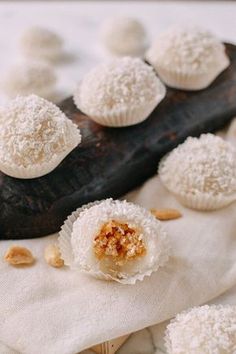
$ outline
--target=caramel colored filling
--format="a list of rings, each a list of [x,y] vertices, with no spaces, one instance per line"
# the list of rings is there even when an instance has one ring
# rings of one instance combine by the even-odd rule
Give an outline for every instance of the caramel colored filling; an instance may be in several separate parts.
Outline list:
[[[99,260],[106,258],[112,259],[117,265],[121,265],[125,263],[130,260],[133,260],[146,254],[146,248],[144,243],[140,236],[140,233],[136,229],[129,227],[129,225],[125,223],[121,223],[115,220],[111,220],[103,225],[100,231],[97,235],[94,240],[94,251],[96,256]]]

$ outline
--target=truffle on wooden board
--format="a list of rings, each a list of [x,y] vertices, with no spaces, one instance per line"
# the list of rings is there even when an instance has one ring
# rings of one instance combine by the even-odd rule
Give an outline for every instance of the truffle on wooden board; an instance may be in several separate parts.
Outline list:
[[[218,136],[209,134],[203,134],[198,138],[188,137],[183,144],[181,144],[170,153],[162,159],[159,165],[159,175],[162,182],[169,191],[184,205],[190,208],[201,210],[215,210],[226,206],[235,201],[236,201],[236,150],[233,145]]]
[[[166,97],[144,123],[135,126],[117,129],[111,128],[105,128],[93,122],[75,108],[72,97],[64,101],[60,106],[66,115],[79,125],[83,138],[82,143],[51,173],[43,177],[32,180],[17,180],[0,173],[0,239],[14,239],[39,237],[58,231],[66,218],[73,210],[88,202],[109,197],[117,198],[141,184],[148,178],[156,173],[157,164],[162,156],[184,140],[188,135],[197,136],[205,132],[212,132],[222,127],[236,115],[236,47],[229,44],[226,48],[231,61],[230,66],[205,90],[198,92],[185,92],[168,89]]]

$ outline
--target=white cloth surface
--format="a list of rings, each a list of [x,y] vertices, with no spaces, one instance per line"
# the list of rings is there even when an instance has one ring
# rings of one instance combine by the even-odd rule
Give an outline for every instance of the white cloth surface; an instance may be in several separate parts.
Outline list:
[[[61,269],[50,268],[44,261],[43,252],[46,245],[55,239],[55,235],[40,239],[14,242],[6,241],[1,243],[1,248],[3,252],[10,244],[14,243],[28,246],[38,259],[33,267],[13,268],[1,260],[0,267],[0,277],[1,281],[0,294],[0,341],[19,352],[23,354],[39,354],[39,347],[42,354],[72,354],[97,343],[129,333],[170,318],[180,311],[188,307],[206,302],[226,291],[236,283],[236,218],[236,203],[224,209],[212,212],[198,212],[187,209],[180,205],[160,184],[158,177],[154,177],[144,184],[139,191],[133,192],[127,198],[146,207],[173,207],[182,211],[184,217],[163,223],[169,234],[172,247],[172,255],[168,264],[150,277],[132,286],[126,286],[115,283],[96,280],[65,268]]]
[[[169,323],[169,321],[162,322],[163,323],[149,327],[143,330],[136,332],[132,334],[119,351],[119,354],[167,354],[165,347],[164,340],[166,327]],[[222,295],[215,299],[208,304],[236,305],[236,286],[235,286]],[[85,354],[93,354],[93,352],[87,350],[82,353]]]
[[[218,212],[209,213],[209,217],[181,208],[185,216],[181,219],[164,223],[170,232],[173,246],[173,256],[168,266],[145,281],[132,287],[98,281],[73,273],[65,269],[54,269],[45,264],[43,257],[43,248],[57,236],[52,236],[36,240],[6,241],[0,243],[0,354],[65,354],[72,354],[95,343],[130,332],[165,319],[187,307],[205,302],[219,295],[236,283],[235,252],[235,215],[236,205]],[[19,59],[18,38],[23,29],[33,24],[38,24],[52,27],[65,38],[68,52],[75,53],[75,60],[59,67],[59,91],[63,89],[63,96],[70,94],[75,82],[75,76],[79,80],[84,72],[101,58],[100,51],[96,52],[97,31],[102,20],[113,14],[138,16],[146,25],[151,37],[176,21],[193,22],[207,27],[224,39],[235,42],[235,12],[236,4],[232,2],[190,2],[187,7],[185,2],[180,3],[164,2],[132,2],[132,7],[129,2],[102,2],[71,2],[38,2],[1,2],[0,9],[1,24],[4,29],[0,34],[1,66],[7,66],[9,62]],[[162,189],[159,195],[155,177],[147,182],[139,192],[132,193],[131,198],[148,207],[175,206],[176,202]],[[37,261],[33,267],[16,269],[4,263],[1,256],[12,243],[28,246],[37,257]],[[235,303],[236,287],[219,299],[220,303]],[[162,325],[152,327],[159,329]]]

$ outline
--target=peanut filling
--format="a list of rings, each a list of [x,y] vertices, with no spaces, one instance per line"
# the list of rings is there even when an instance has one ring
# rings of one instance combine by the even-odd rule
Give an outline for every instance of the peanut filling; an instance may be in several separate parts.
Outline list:
[[[140,236],[140,233],[136,229],[129,227],[129,225],[125,223],[121,223],[115,220],[111,220],[103,225],[100,231],[94,240],[94,251],[97,258],[101,260],[101,259],[108,258],[113,260],[115,264],[120,265],[125,263],[130,260],[133,260],[146,254],[146,248],[144,243]]]

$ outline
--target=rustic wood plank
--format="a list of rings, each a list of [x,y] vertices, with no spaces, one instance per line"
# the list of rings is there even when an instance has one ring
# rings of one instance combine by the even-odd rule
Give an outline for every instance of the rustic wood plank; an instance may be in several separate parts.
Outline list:
[[[122,346],[129,336],[130,335],[127,335],[120,337],[103,343],[95,346],[90,349],[95,352],[97,354],[115,354],[120,347]]]
[[[67,215],[82,204],[98,199],[109,197],[117,198],[137,186],[156,173],[157,165],[161,157],[190,135],[197,136],[204,132],[212,132],[224,126],[236,112],[236,47],[228,43],[227,50],[231,60],[231,66],[218,77],[210,87],[200,92],[186,92],[168,89],[167,96],[146,121],[136,126],[118,129],[101,127],[93,122],[75,108],[72,97],[64,101],[60,106],[68,116],[78,124],[82,132],[83,138],[82,144],[77,148],[51,173],[43,177],[31,180],[21,180],[12,178],[0,173],[0,239],[14,239],[40,237],[58,231]]]

